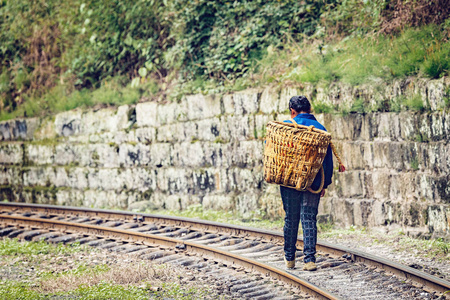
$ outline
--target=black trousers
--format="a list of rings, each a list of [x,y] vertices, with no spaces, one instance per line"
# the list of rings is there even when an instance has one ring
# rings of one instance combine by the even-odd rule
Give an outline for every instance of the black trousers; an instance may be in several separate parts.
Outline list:
[[[291,188],[284,187],[280,187],[281,196],[285,213],[284,236],[284,244],[285,258],[289,261],[295,260],[296,244],[300,219],[302,223],[304,248],[303,250],[305,263],[310,262],[315,262],[316,247],[317,239],[317,216],[320,199],[320,194],[316,194],[306,191],[302,192]]]

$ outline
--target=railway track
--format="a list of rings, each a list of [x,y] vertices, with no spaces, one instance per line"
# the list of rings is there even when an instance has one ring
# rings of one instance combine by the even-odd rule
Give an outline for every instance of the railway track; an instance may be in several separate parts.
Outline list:
[[[357,251],[320,242],[317,246],[318,254],[318,272],[305,272],[299,268],[292,270],[284,270],[283,253],[283,235],[277,232],[184,218],[105,210],[16,203],[0,203],[0,235],[28,239],[46,239],[50,241],[68,243],[77,241],[113,251],[137,253],[148,259],[202,269],[207,266],[201,261],[209,261],[230,270],[244,270],[248,272],[261,274],[260,280],[254,282],[247,278],[230,280],[231,289],[245,298],[254,299],[281,299],[308,298],[308,295],[321,299],[435,299],[449,297],[445,293],[450,290],[450,282],[408,267],[377,257]],[[299,292],[298,296],[283,294],[283,290],[267,284],[263,277],[283,282]],[[220,277],[223,272],[210,266],[206,269]],[[296,255],[300,260],[303,253],[299,250]],[[298,239],[298,248],[302,248],[302,241]]]

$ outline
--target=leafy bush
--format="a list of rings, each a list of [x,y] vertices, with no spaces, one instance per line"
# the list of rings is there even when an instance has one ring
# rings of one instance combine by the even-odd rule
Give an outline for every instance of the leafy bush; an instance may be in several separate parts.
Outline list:
[[[448,9],[443,9],[439,16],[427,15],[427,11],[435,12],[443,0],[418,0],[413,3],[421,17],[420,21],[412,10],[399,1],[376,0],[372,1],[359,0],[287,1],[270,0],[220,1],[196,0],[122,0],[33,0],[14,1],[0,0],[0,119],[41,114],[42,110],[53,112],[99,103],[110,104],[135,103],[140,97],[155,98],[168,94],[177,99],[187,93],[217,93],[275,82],[313,82],[339,80],[357,85],[379,78],[386,80],[396,77],[423,74],[431,78],[438,78],[448,73],[450,66],[450,54]],[[386,25],[389,20],[399,22],[394,29],[387,29]],[[438,24],[418,28],[407,28],[425,24]],[[396,32],[390,35],[376,34],[381,32]]]

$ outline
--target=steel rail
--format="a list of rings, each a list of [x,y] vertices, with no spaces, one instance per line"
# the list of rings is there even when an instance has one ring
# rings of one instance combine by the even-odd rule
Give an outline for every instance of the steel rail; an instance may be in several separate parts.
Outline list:
[[[136,221],[147,223],[160,223],[166,225],[185,227],[195,230],[233,235],[237,235],[250,238],[251,237],[265,241],[278,244],[282,244],[284,240],[283,234],[279,232],[245,227],[236,225],[231,225],[215,222],[178,217],[110,210],[103,210],[75,207],[66,207],[50,205],[46,205],[19,203],[0,203],[0,210],[14,212],[20,210],[25,210],[33,213],[58,214],[69,213],[75,215],[96,217],[113,220]],[[334,245],[322,241],[318,241],[317,246],[317,250],[337,256],[350,255],[352,260],[384,270],[406,280],[409,279],[427,291],[443,293],[450,291],[450,282],[404,265],[366,253],[341,246]],[[299,237],[297,244],[299,248],[303,248],[303,241]]]
[[[180,240],[173,238],[113,228],[87,224],[45,219],[6,215],[0,215],[0,223],[22,227],[39,228],[43,228],[49,230],[61,231],[67,233],[76,233],[93,235],[104,238],[113,239],[117,239],[126,242],[131,242],[140,243],[151,246],[165,246],[175,248],[177,245],[184,244],[186,250],[198,254],[211,257],[229,263],[243,267],[251,271],[256,271],[271,277],[282,281],[294,287],[319,299],[325,299],[336,300],[340,298],[296,276],[279,269],[245,257],[215,248],[192,242]]]

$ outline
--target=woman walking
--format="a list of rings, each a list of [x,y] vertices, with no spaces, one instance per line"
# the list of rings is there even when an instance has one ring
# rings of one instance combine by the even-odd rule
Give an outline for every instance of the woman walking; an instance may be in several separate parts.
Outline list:
[[[300,219],[302,224],[304,248],[303,247],[304,263],[303,270],[312,271],[317,269],[315,262],[317,235],[317,217],[320,198],[325,195],[325,190],[332,181],[333,169],[332,149],[329,145],[323,162],[324,176],[324,185],[321,193],[315,194],[308,191],[299,191],[291,188],[280,186],[280,190],[285,213],[284,240],[285,264],[288,269],[293,269],[295,265],[296,246],[298,230]],[[290,117],[300,125],[308,126],[312,125],[316,128],[326,131],[325,127],[317,121],[315,117],[311,114],[311,104],[305,96],[293,96],[289,102]],[[319,171],[310,188],[316,190],[320,188],[321,176]],[[284,122],[293,123],[289,120]]]

